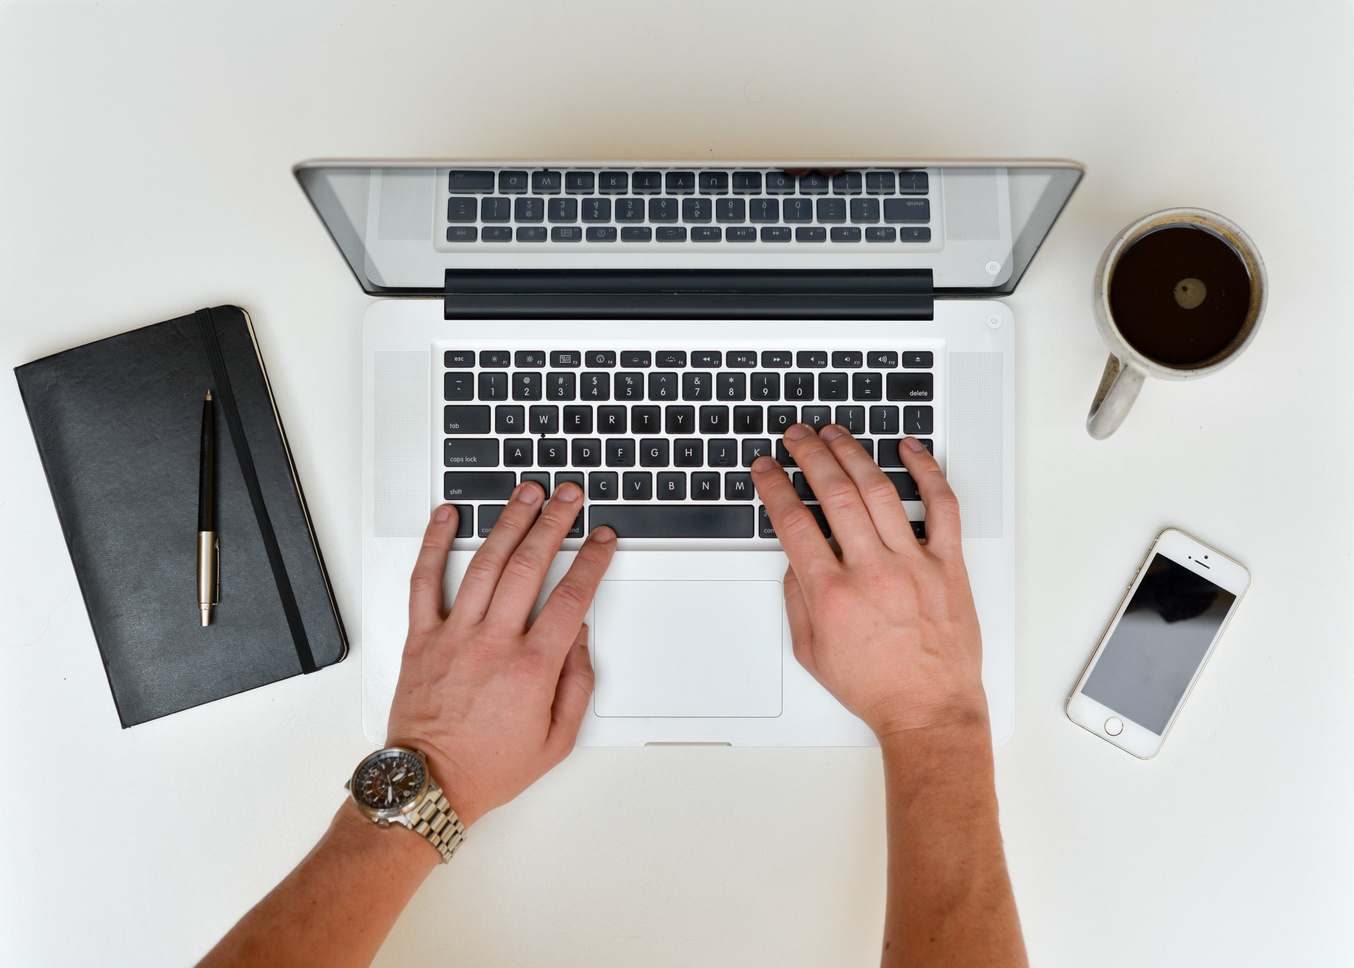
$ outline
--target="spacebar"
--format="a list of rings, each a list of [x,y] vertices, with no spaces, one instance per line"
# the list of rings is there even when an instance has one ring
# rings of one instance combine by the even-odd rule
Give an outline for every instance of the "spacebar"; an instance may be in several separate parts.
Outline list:
[[[620,537],[675,538],[752,538],[754,525],[754,511],[751,505],[718,506],[591,505],[589,519],[589,531],[606,524]]]

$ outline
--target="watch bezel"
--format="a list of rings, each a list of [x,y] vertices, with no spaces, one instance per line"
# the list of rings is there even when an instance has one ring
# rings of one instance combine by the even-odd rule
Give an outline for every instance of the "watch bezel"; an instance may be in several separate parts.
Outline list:
[[[425,757],[419,751],[401,747],[387,747],[376,751],[363,759],[355,769],[348,783],[350,797],[361,812],[379,823],[403,822],[406,817],[414,812],[423,801],[432,785],[432,781]],[[373,807],[359,800],[357,779],[362,770],[373,760],[392,753],[397,753],[413,757],[417,760],[423,773],[423,781],[417,793],[401,806],[385,808]]]

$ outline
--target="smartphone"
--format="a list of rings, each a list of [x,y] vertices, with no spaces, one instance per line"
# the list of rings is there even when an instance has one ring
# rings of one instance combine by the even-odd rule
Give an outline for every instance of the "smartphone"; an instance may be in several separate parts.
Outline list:
[[[1250,581],[1247,568],[1176,529],[1164,529],[1157,537],[1066,704],[1066,715],[1075,723],[1135,756],[1146,759],[1157,754],[1193,687],[1231,619]]]

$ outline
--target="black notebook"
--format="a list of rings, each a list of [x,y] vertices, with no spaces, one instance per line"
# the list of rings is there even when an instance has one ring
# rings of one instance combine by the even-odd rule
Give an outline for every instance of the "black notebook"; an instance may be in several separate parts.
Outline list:
[[[26,364],[15,371],[121,722],[126,727],[340,661],[347,652],[346,637],[248,316],[238,307],[223,306],[135,330]],[[196,578],[200,436],[204,393],[210,388],[216,404],[216,528],[220,545],[220,598],[208,627],[200,627]]]

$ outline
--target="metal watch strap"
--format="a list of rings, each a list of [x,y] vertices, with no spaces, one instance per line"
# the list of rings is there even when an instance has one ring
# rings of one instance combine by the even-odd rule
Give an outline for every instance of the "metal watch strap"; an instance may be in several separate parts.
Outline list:
[[[427,839],[442,855],[441,863],[447,863],[463,840],[465,829],[440,788],[432,787],[424,799],[407,818],[409,827]]]

